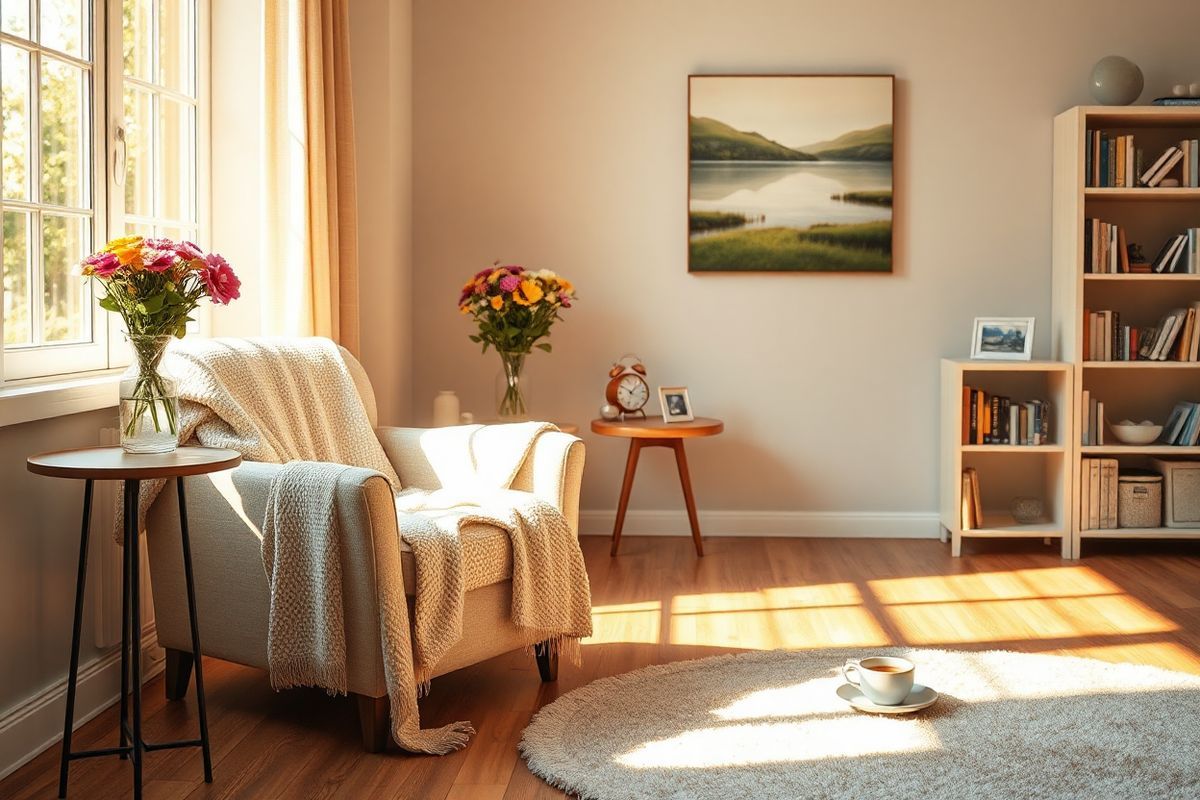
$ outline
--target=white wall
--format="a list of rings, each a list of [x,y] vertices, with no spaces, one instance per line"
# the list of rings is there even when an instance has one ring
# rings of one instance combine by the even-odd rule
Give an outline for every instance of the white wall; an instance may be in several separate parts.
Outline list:
[[[1174,82],[1200,79],[1194,32],[1200,23],[1200,4],[1153,0],[1136,6],[1112,0],[986,2],[867,0],[849,4],[803,1],[614,0],[604,3],[527,0],[506,3],[418,0],[414,13],[414,238],[415,410],[423,422],[436,389],[458,388],[467,409],[489,410],[497,360],[468,341],[469,326],[453,306],[466,276],[497,258],[562,271],[578,285],[580,301],[554,333],[555,353],[531,358],[535,407],[549,417],[586,423],[596,412],[609,363],[628,349],[643,356],[653,384],[688,384],[697,412],[726,419],[726,434],[688,447],[699,506],[730,511],[932,512],[935,508],[938,357],[965,355],[975,315],[1033,315],[1040,319],[1037,355],[1048,356],[1052,116],[1071,105],[1090,102],[1086,83],[1093,62],[1116,52],[1139,62],[1147,78],[1146,102]],[[686,75],[705,72],[892,73],[897,74],[896,269],[892,276],[686,274]],[[613,509],[625,452],[624,443],[585,435],[589,445],[583,509]],[[678,509],[680,492],[667,457],[646,453],[633,496],[634,509]]]

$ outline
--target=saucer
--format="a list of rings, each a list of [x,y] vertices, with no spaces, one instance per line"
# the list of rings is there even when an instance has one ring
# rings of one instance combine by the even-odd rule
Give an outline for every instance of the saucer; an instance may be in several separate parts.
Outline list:
[[[879,705],[868,699],[858,686],[849,683],[845,683],[837,688],[837,695],[858,710],[870,713],[895,714],[902,714],[911,713],[929,707],[938,699],[938,693],[931,688],[914,683],[912,690],[902,703],[898,705]]]

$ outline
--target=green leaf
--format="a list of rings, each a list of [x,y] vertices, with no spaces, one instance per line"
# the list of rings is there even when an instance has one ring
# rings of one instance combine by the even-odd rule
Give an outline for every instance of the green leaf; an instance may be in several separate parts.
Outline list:
[[[119,312],[119,307],[114,299],[110,296],[106,296],[100,299],[99,304],[103,309],[112,312]]]
[[[535,346],[541,350],[548,353],[551,352],[552,348],[550,343],[540,343]]]
[[[166,299],[166,293],[164,292],[147,298],[138,304],[137,309],[143,313],[150,314],[154,314],[161,310]]]
[[[481,337],[478,335],[470,335],[469,338],[472,342],[478,343],[482,341]]]

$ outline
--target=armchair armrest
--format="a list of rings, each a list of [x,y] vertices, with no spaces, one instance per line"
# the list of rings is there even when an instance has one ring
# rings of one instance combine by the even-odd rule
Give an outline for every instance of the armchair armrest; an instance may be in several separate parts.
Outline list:
[[[258,667],[266,667],[270,591],[261,556],[261,530],[270,482],[283,465],[246,461],[234,470],[186,479],[190,539],[197,585],[196,593],[205,654]],[[391,488],[384,476],[371,469],[349,468],[338,477],[335,493],[342,554],[343,608],[346,628],[348,677],[351,691],[379,696],[383,691],[377,583],[400,580],[401,569],[398,528]],[[169,487],[155,501],[148,514],[147,527],[154,606],[160,645],[173,649],[190,650],[190,631],[187,616],[175,492]]]
[[[584,444],[580,438],[561,432],[547,432],[538,437],[531,452],[518,471],[511,488],[531,493],[562,511],[574,531],[578,532],[579,500],[585,455]],[[388,427],[379,427],[376,432],[386,454],[398,473],[404,488],[415,487],[430,490],[442,488],[442,482],[429,455],[422,447],[422,436],[431,429]]]

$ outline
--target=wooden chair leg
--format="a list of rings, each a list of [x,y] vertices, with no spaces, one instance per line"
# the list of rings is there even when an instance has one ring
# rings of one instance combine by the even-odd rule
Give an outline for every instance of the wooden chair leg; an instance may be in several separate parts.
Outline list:
[[[543,682],[555,682],[558,676],[559,653],[551,649],[548,642],[542,642],[534,645],[535,658],[541,678]]]
[[[379,697],[371,697],[359,694],[354,694],[357,703],[363,746],[366,751],[372,753],[381,753],[385,751],[391,735],[389,712],[389,700],[387,696]]]
[[[193,667],[193,655],[189,652],[166,648],[164,681],[167,700],[180,700],[186,696]]]

